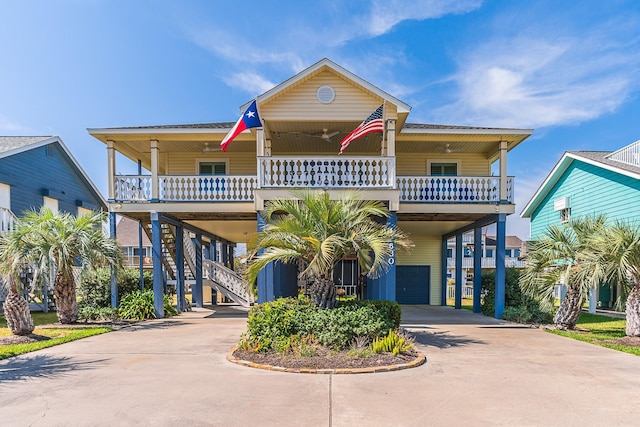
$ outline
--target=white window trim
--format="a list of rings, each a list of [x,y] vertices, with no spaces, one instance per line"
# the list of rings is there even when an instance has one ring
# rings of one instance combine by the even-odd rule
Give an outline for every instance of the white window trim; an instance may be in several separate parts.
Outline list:
[[[571,215],[571,208],[564,208],[560,210],[560,223],[563,224],[567,223],[570,221]],[[565,215],[565,211],[566,213],[566,218]]]
[[[43,207],[48,207],[54,214],[58,213],[58,209],[59,203],[58,199],[52,198],[47,196],[43,196]]]
[[[210,158],[196,158],[195,163],[195,175],[199,175],[200,165],[200,163],[225,163],[225,174],[229,176],[229,158],[217,158],[214,157]]]
[[[427,159],[427,176],[431,176],[431,165],[434,163],[455,163],[456,165],[457,172],[456,176],[460,176],[461,169],[460,165],[462,160],[458,159],[442,158],[437,158],[435,159]]]

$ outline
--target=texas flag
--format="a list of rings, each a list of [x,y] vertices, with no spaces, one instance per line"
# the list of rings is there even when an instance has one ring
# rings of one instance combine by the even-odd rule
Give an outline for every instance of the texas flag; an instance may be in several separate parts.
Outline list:
[[[227,147],[238,134],[249,128],[261,127],[262,123],[259,117],[257,107],[256,100],[254,100],[237,122],[221,142],[222,151],[226,151]]]

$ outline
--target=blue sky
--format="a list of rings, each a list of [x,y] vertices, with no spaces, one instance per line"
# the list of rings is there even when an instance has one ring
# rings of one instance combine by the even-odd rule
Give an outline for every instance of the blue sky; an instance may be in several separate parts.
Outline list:
[[[535,128],[535,134],[509,154],[508,173],[515,176],[518,213],[565,150],[614,150],[640,139],[640,1],[605,1],[541,0],[533,2],[462,0],[289,1],[101,0],[31,0],[0,3],[0,135],[59,135],[100,189],[106,194],[106,152],[103,144],[88,135],[85,128],[187,123],[238,120],[239,106],[325,56],[412,106],[410,122],[502,127]],[[528,223],[511,215],[507,233],[528,237]],[[119,172],[130,172],[122,160],[118,165]]]

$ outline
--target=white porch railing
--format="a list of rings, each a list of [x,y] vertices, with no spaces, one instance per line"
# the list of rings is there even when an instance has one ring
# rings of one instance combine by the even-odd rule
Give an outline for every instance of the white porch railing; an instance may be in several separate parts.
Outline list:
[[[203,259],[204,270],[204,278],[213,282],[217,289],[238,303],[246,307],[254,304],[254,299],[249,290],[249,285],[244,278],[234,271],[217,262]]]
[[[221,176],[208,176],[190,175],[186,176],[163,175],[159,177],[159,198],[163,201],[221,201],[238,202],[253,201],[253,191],[256,187],[257,181],[257,176],[231,176],[227,175]],[[119,175],[114,178],[114,197],[115,201],[144,202],[151,200],[151,175]]]
[[[258,184],[260,188],[357,188],[376,189],[393,188],[395,183],[395,157],[344,157],[340,156],[326,157],[292,157],[258,157]]]
[[[231,176],[227,175],[221,176],[181,176],[165,175],[159,177],[160,185],[160,200],[169,201],[253,201],[253,191],[256,187],[257,180],[255,176]]]
[[[462,298],[473,298],[473,286],[463,285],[462,288]],[[451,299],[455,298],[455,285],[448,285],[447,288],[447,299]]]
[[[505,257],[505,267],[510,268],[524,268],[526,262],[515,257]],[[496,257],[483,257],[481,262],[482,268],[496,268]],[[474,259],[469,257],[463,257],[462,262],[462,268],[467,269],[473,268],[473,263]],[[447,268],[455,268],[456,265],[455,258],[447,258]]]
[[[14,230],[14,222],[16,218],[12,211],[6,208],[0,208],[0,235]]]
[[[120,201],[141,202],[146,201],[151,199],[151,176],[147,175],[118,175],[114,177],[114,199]]]
[[[466,203],[484,203],[499,202],[499,191],[500,177],[444,176],[398,176],[397,181],[397,187],[400,192],[399,196],[400,202],[433,203],[445,203],[449,202]],[[507,200],[513,203],[513,177],[507,177]]]

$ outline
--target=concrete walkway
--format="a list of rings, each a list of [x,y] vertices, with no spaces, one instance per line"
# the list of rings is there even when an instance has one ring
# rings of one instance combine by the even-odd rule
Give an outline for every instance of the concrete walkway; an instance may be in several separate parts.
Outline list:
[[[416,334],[420,349],[427,355],[427,363],[418,368],[395,372],[359,375],[322,375],[279,373],[242,367],[225,361],[225,355],[245,328],[246,314],[237,308],[224,307],[185,314],[58,346],[0,362],[0,425],[7,426],[403,426],[487,425],[536,426],[638,425],[640,421],[640,358],[549,334],[541,330],[502,322],[465,311],[440,307],[404,306],[404,326]]]

